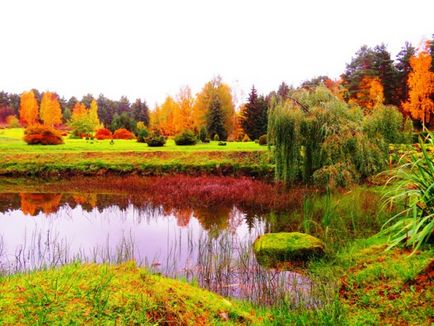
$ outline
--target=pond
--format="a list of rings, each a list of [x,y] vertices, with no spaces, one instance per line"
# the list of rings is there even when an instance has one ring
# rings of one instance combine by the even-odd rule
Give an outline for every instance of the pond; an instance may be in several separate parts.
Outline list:
[[[0,269],[4,274],[63,265],[74,261],[119,263],[124,261],[133,260],[157,273],[172,277],[181,278],[226,296],[248,299],[261,304],[273,303],[277,300],[290,298],[295,303],[302,301],[316,304],[311,293],[314,289],[311,278],[293,271],[268,270],[258,265],[251,248],[252,241],[265,232],[292,231],[317,225],[316,219],[322,219],[327,207],[318,198],[310,204],[306,199],[312,197],[312,190],[302,189],[286,191],[276,186],[248,179],[184,177],[129,177],[125,178],[78,178],[66,181],[34,181],[12,182],[3,180],[0,195]],[[317,226],[311,232],[324,236]]]

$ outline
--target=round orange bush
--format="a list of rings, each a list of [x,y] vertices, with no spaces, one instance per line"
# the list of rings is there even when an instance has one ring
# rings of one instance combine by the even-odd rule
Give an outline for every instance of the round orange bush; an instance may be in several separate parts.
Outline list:
[[[113,139],[133,139],[135,138],[134,134],[127,130],[128,129],[121,128],[116,130],[113,135]]]
[[[112,139],[113,136],[110,130],[105,128],[101,128],[96,131],[95,138],[99,140],[110,139]]]
[[[32,145],[36,144],[49,145],[54,145],[63,144],[63,140],[60,132],[52,127],[41,125],[33,125],[26,128],[24,134],[24,140],[27,144]]]

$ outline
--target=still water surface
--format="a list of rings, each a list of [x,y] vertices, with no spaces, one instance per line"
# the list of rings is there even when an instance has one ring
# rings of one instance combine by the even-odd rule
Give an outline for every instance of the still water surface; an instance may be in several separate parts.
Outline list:
[[[257,213],[240,209],[237,205],[190,209],[155,205],[151,202],[132,202],[127,195],[55,193],[2,193],[0,197],[0,270],[11,273],[25,270],[38,269],[48,266],[59,266],[76,260],[115,263],[133,259],[140,265],[146,266],[153,271],[172,277],[180,277],[227,296],[246,298],[263,303],[272,302],[296,286],[305,294],[310,286],[310,281],[295,273],[266,270],[257,264],[251,249],[251,243],[271,226],[266,217],[270,212]]]

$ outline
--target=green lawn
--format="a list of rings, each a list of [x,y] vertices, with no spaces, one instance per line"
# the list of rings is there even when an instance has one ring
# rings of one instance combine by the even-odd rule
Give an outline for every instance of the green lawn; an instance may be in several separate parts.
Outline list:
[[[148,147],[147,144],[139,143],[134,140],[117,140],[111,145],[109,140],[97,141],[99,140],[88,141],[81,139],[71,139],[64,137],[65,144],[53,146],[33,145],[28,145],[22,140],[24,131],[22,128],[13,128],[11,129],[0,129],[0,152],[5,153],[27,153],[42,152],[46,153],[65,152],[113,152],[117,151],[142,152],[171,151],[181,151],[183,152],[190,151],[264,151],[268,148],[252,142],[227,142],[227,146],[219,146],[217,141],[213,141],[207,144],[200,143],[192,146],[177,146],[173,140],[169,139],[164,147]]]
[[[20,128],[13,129],[0,129],[0,175],[37,175],[86,174],[101,174],[107,171],[124,174],[129,173],[138,173],[146,175],[158,175],[172,173],[202,174],[261,176],[272,179],[274,168],[267,147],[251,142],[228,142],[226,146],[219,146],[217,141],[207,144],[199,144],[191,146],[178,146],[170,139],[164,147],[149,147],[143,143],[139,143],[134,140],[116,140],[111,145],[109,140],[99,141],[88,141],[81,139],[71,139],[64,137],[65,144],[49,146],[39,145],[27,145],[22,139],[24,130]]]

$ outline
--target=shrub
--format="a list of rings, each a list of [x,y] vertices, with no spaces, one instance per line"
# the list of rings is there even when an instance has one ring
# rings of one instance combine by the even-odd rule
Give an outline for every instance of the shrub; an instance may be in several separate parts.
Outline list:
[[[124,128],[121,128],[116,130],[113,135],[113,139],[134,139],[135,137],[133,133],[132,133],[128,130]]]
[[[357,172],[357,171],[353,165],[348,165],[344,163],[337,163],[333,165],[328,165],[321,168],[315,171],[313,175],[313,180],[316,185],[322,187],[329,187],[333,189],[337,187],[347,187],[359,182],[360,177]]]
[[[263,135],[259,137],[259,145],[267,145],[267,135]]]
[[[164,146],[164,145],[166,142],[166,140],[164,136],[160,134],[161,133],[157,131],[153,131],[145,140],[145,141],[149,147],[159,147]]]
[[[54,145],[63,144],[63,140],[61,136],[60,132],[53,128],[47,126],[41,125],[33,125],[26,128],[24,133],[25,135],[23,139],[27,144],[32,145],[36,144],[49,145]]]
[[[186,130],[174,137],[176,145],[194,145],[198,142],[197,141],[195,134],[190,130]]]
[[[213,139],[215,140],[213,141],[220,141],[220,138],[218,134],[215,134]]]
[[[201,142],[205,143],[208,138],[208,136],[206,128],[204,126],[200,129],[199,134],[199,138]],[[209,143],[209,140],[208,141]]]
[[[246,134],[245,134],[242,140],[242,142],[250,142],[251,141],[250,137]]]
[[[149,135],[149,133],[147,129],[139,129],[141,130],[137,130],[137,142],[143,143],[147,142],[145,141],[146,139]]]
[[[105,128],[101,128],[97,130],[95,134],[95,138],[99,140],[112,139],[113,136],[110,130]]]

